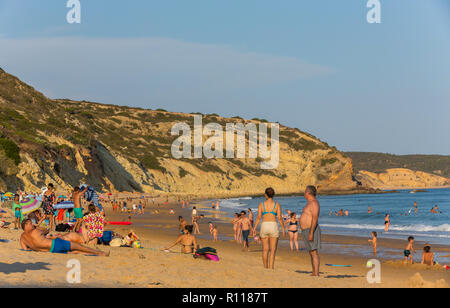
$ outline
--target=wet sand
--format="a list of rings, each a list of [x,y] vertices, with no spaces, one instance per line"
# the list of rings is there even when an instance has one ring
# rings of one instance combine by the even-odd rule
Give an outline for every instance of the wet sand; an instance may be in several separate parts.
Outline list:
[[[77,287],[156,287],[253,288],[341,287],[448,287],[450,283],[450,273],[440,266],[430,267],[418,264],[408,265],[401,261],[404,242],[394,240],[379,240],[379,250],[388,249],[398,250],[398,257],[394,260],[382,260],[381,273],[382,284],[368,284],[366,276],[370,269],[365,266],[369,258],[339,253],[350,245],[361,245],[371,249],[365,238],[324,235],[324,246],[333,245],[337,247],[330,250],[325,249],[321,256],[321,277],[311,277],[311,268],[309,254],[305,251],[291,252],[283,238],[277,253],[275,270],[263,269],[261,257],[262,246],[251,241],[251,252],[242,251],[241,246],[229,239],[232,235],[231,223],[223,223],[224,215],[206,208],[204,202],[191,202],[191,206],[195,206],[207,217],[200,222],[200,229],[203,234],[198,237],[198,243],[203,247],[208,246],[216,248],[220,258],[219,262],[196,259],[189,255],[179,253],[180,247],[173,247],[169,253],[159,250],[173,243],[177,236],[178,216],[183,215],[189,223],[191,211],[171,202],[168,206],[147,206],[145,215],[132,215],[133,226],[107,226],[105,230],[112,230],[124,235],[132,228],[141,238],[144,249],[130,248],[115,248],[107,246],[98,246],[105,251],[111,250],[111,257],[99,257],[29,252],[21,251],[18,240],[22,231],[0,229],[0,238],[10,240],[10,243],[0,243],[0,286],[5,287]],[[81,284],[73,285],[66,282],[67,262],[71,259],[78,259],[81,264]],[[219,227],[220,237],[226,239],[218,242],[211,242],[207,222],[212,220],[216,221]],[[128,221],[128,214],[114,213],[107,206],[107,218],[111,221]],[[438,250],[450,253],[450,247],[433,246],[434,251]],[[420,242],[415,246],[418,253],[415,257],[417,262],[421,255]],[[324,266],[327,264],[353,265],[345,268]],[[169,214],[170,207],[176,211],[174,215]],[[159,210],[159,214],[155,214],[154,210]]]

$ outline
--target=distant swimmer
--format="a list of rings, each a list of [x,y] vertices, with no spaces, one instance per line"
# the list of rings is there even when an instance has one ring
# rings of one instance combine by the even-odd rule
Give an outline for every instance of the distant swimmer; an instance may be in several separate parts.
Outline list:
[[[371,207],[369,205],[368,210],[367,214],[368,212],[368,214],[372,214],[373,211]]]
[[[437,214],[441,213],[439,210],[437,205],[435,205],[434,208],[431,209],[431,213]]]

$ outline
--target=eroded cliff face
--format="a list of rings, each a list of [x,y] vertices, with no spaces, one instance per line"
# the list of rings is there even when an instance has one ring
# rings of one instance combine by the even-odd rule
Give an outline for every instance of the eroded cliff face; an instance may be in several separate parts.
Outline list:
[[[144,192],[158,195],[169,194],[197,197],[230,197],[262,194],[265,188],[271,186],[280,194],[301,193],[307,185],[316,185],[322,191],[357,189],[357,183],[352,180],[353,169],[351,160],[340,152],[314,137],[298,130],[280,125],[280,155],[278,168],[271,170],[261,170],[261,159],[175,159],[171,153],[171,145],[178,136],[172,136],[171,129],[176,123],[184,122],[191,126],[195,115],[100,104],[67,100],[51,100],[16,78],[0,70],[0,137],[13,142],[17,145],[20,156],[17,173],[10,175],[0,174],[0,189],[5,190],[21,189],[27,191],[36,191],[51,181],[61,190],[67,190],[82,183],[89,183],[100,191],[123,192]],[[217,115],[203,115],[203,124],[218,123],[224,127],[227,123],[253,124],[260,126],[265,120],[246,120],[239,118],[224,118]],[[248,150],[248,139],[245,144]]]
[[[431,188],[450,187],[450,179],[419,171],[414,171],[402,168],[387,169],[385,173],[374,173],[366,171],[360,171],[356,177],[364,186],[381,189],[410,189]]]
[[[338,152],[330,154],[328,150],[318,150],[305,153],[301,151],[291,151],[286,143],[281,146],[280,161],[278,168],[267,173],[257,169],[258,164],[250,159],[237,165],[232,161],[225,159],[211,159],[208,163],[218,170],[202,170],[188,161],[174,159],[169,157],[161,159],[161,166],[165,171],[148,169],[142,166],[139,162],[131,161],[120,154],[109,150],[104,144],[98,143],[91,148],[82,148],[74,145],[72,154],[62,153],[49,153],[36,159],[27,152],[21,152],[22,161],[19,166],[19,172],[16,177],[21,189],[28,191],[37,191],[47,183],[52,182],[62,191],[69,190],[76,185],[83,183],[89,183],[101,191],[122,192],[144,192],[158,195],[171,194],[196,197],[230,197],[254,195],[261,195],[265,188],[271,186],[280,194],[289,194],[300,193],[308,185],[317,185],[321,191],[334,190],[351,190],[356,188],[356,184],[352,179],[352,168],[351,161]],[[329,159],[331,154],[333,158],[332,163],[326,164],[322,161]]]

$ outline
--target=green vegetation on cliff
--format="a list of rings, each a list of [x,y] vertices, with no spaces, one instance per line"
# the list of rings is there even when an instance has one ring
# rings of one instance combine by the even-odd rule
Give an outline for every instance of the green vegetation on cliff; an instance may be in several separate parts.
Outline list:
[[[352,159],[354,168],[356,173],[362,170],[378,173],[383,173],[386,169],[399,168],[404,168],[416,171],[420,171],[433,174],[444,177],[450,178],[450,156],[434,155],[397,155],[381,153],[365,152],[347,152],[344,153]]]

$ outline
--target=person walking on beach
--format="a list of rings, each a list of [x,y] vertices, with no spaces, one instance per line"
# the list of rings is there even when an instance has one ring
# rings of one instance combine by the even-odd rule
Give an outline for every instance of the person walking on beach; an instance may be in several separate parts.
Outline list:
[[[192,215],[192,224],[194,221],[194,219],[197,215],[197,210],[195,206],[194,206],[192,210],[191,217]]]
[[[253,233],[253,229],[250,221],[248,217],[246,217],[246,212],[244,211],[241,212],[241,217],[240,222],[242,233],[243,246],[243,250],[247,249],[247,251],[250,251],[249,244],[249,240],[248,240],[250,233]]]
[[[239,219],[239,214],[237,213],[234,214],[234,219],[232,221],[234,234],[234,238],[236,242],[240,243],[239,235],[240,229]]]
[[[413,236],[409,236],[411,237],[408,237],[408,243],[404,251],[404,259],[407,263],[409,258],[411,264],[413,264],[413,257],[411,251],[414,253],[416,253],[416,252],[413,246],[414,240],[415,240]]]
[[[252,228],[254,225],[254,216],[252,211],[249,207],[248,210],[248,219],[250,220]]]
[[[298,238],[298,227],[299,223],[295,212],[291,212],[289,219],[286,221],[287,229],[289,235],[290,241],[290,247],[291,251],[293,251],[295,246],[296,251],[299,251]]]
[[[260,203],[258,207],[258,212],[254,229],[254,235],[256,235],[256,229],[262,219],[260,235],[263,245],[263,250],[262,255],[264,268],[270,269],[274,269],[275,258],[279,236],[279,231],[277,221],[277,219],[283,230],[283,237],[285,234],[285,228],[282,217],[281,205],[273,200],[275,193],[274,188],[267,188],[265,191],[265,197],[266,201]]]
[[[306,248],[309,252],[311,258],[312,270],[312,276],[319,276],[320,259],[319,252],[321,245],[321,232],[318,221],[320,213],[320,205],[316,197],[317,195],[317,191],[316,187],[312,186],[308,186],[305,190],[304,196],[307,201],[300,218],[300,226],[302,230],[302,235]]]
[[[194,216],[192,220],[194,230],[193,233],[194,235],[198,234],[202,234],[200,232],[198,220],[202,217],[199,216]]]
[[[374,256],[376,257],[377,255],[377,232],[373,231],[372,234],[372,238],[368,240],[371,244],[372,242]]]
[[[385,227],[385,232],[389,232],[390,222],[390,216],[391,215],[387,214],[385,216],[385,223],[384,221]]]

